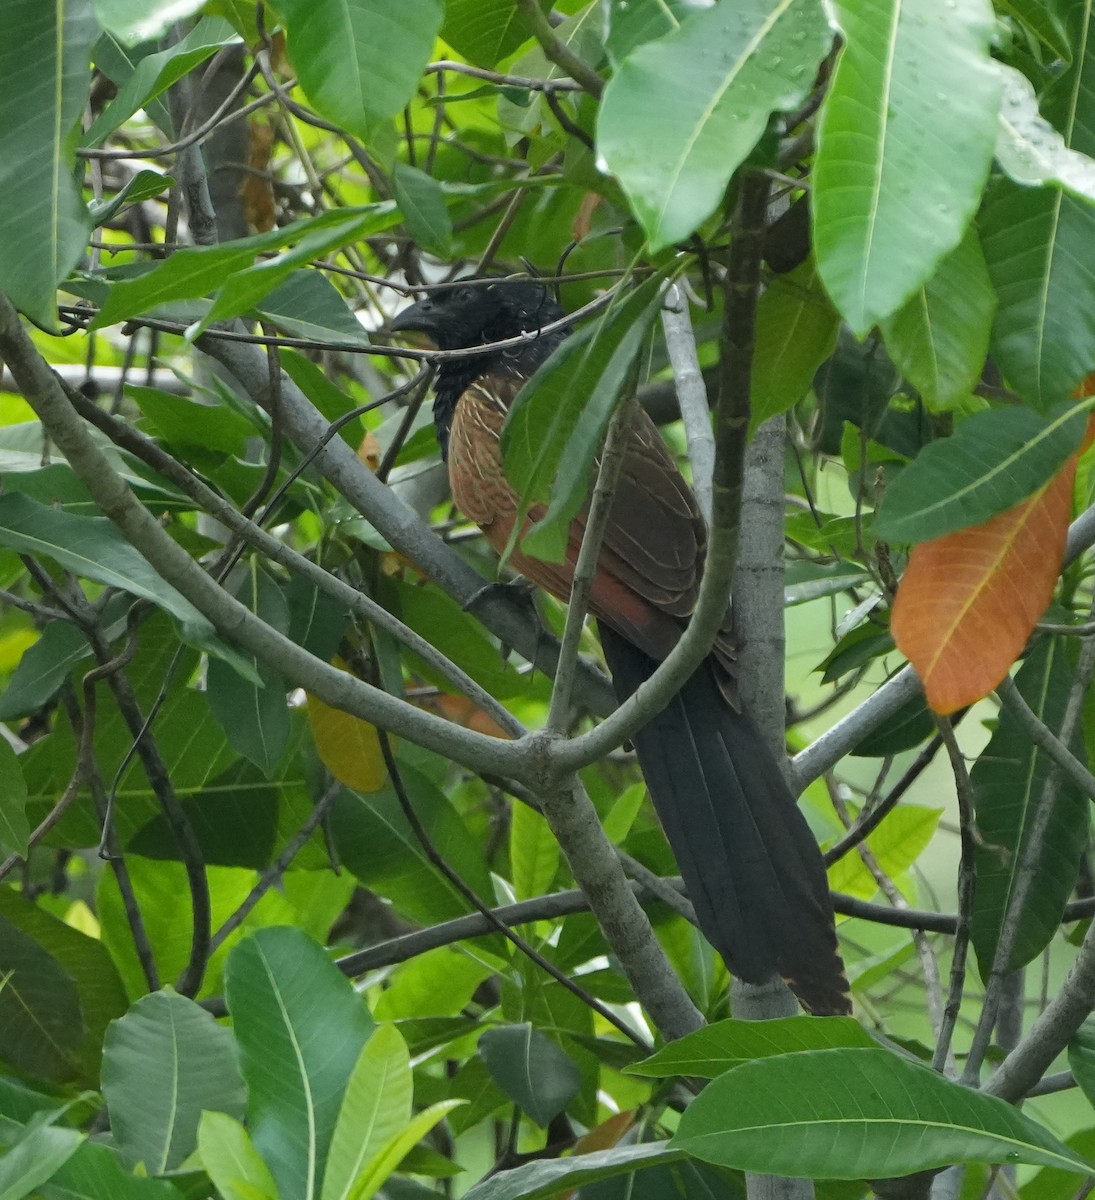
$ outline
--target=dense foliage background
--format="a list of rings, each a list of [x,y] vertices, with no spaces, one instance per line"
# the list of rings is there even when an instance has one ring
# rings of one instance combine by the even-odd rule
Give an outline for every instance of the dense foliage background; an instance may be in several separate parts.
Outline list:
[[[6,0],[0,50],[0,472],[0,1196],[129,1200],[471,1196],[811,1196],[923,1196],[1082,1197],[1095,1177],[1095,892],[1089,848],[1093,530],[1087,394],[1095,364],[1095,39],[1091,0],[828,0],[226,0]],[[783,1016],[786,997],[737,992],[693,924],[626,740],[639,718],[613,709],[595,641],[560,605],[495,582],[499,564],[449,502],[426,399],[437,352],[393,343],[385,325],[418,289],[475,269],[542,276],[578,316],[579,338],[525,393],[507,428],[507,467],[525,498],[551,504],[532,550],[548,558],[585,495],[612,415],[636,393],[713,506],[712,561],[731,569],[747,699],[790,768],[829,863],[858,1020]],[[672,659],[685,673],[704,645]]]

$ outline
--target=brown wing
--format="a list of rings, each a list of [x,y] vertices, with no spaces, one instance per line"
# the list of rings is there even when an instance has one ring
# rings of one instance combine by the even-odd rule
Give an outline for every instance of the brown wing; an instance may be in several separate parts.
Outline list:
[[[652,421],[640,410],[633,419],[590,599],[591,612],[656,659],[664,658],[677,640],[694,607],[706,549],[706,530],[693,495]],[[507,551],[520,501],[502,469],[499,437],[505,417],[522,381],[494,375],[477,381],[465,391],[456,408],[449,443],[449,471],[454,500],[463,513],[481,527],[498,553]],[[577,557],[588,514],[588,503],[572,523],[564,562],[555,564],[529,557],[517,547],[508,559],[513,568],[564,601],[568,599]],[[530,524],[543,517],[544,506],[534,506],[527,519]],[[732,659],[727,635],[725,647],[720,644],[719,659]]]

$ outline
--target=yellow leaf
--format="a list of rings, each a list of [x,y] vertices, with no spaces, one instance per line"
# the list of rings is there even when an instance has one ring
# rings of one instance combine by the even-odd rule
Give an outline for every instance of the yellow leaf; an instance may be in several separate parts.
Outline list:
[[[317,752],[324,765],[334,778],[355,791],[369,793],[380,790],[388,778],[375,727],[351,714],[331,707],[309,693],[307,697],[307,715]],[[332,664],[342,670],[342,663],[336,658]]]

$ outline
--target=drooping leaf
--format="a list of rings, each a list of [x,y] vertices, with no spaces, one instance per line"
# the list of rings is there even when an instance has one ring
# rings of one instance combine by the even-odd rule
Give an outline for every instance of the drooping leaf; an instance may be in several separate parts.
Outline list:
[[[257,302],[257,311],[287,334],[316,341],[328,342],[368,344],[369,337],[343,297],[324,275],[315,270],[296,270],[276,288]]]
[[[43,1200],[178,1200],[178,1189],[166,1180],[153,1179],[126,1171],[116,1150],[105,1144],[93,1141],[84,1141],[75,1152],[50,1178],[40,1189]]]
[[[89,228],[87,214],[74,179],[68,139],[87,103],[90,80],[90,49],[98,33],[89,0],[63,4],[43,4],[33,0],[9,0],[4,11],[5,36],[0,41],[0,109],[5,115],[0,131],[0,193],[6,198],[0,216],[0,288],[17,307],[48,329],[56,325],[55,288],[76,263],[86,244]]]
[[[399,1165],[406,1158],[421,1139],[443,1119],[464,1102],[457,1100],[446,1100],[433,1105],[411,1117],[400,1130],[392,1134],[371,1159],[365,1163],[348,1196],[348,1200],[371,1200]]]
[[[1068,396],[1095,363],[1095,280],[1089,268],[1088,250],[1095,235],[1095,207],[1056,187],[1026,188],[1001,178],[988,190],[980,219],[983,248],[999,301],[990,352],[1011,387],[1044,412]],[[1070,30],[1076,55],[1068,69],[1055,79],[1043,98],[1042,111],[1069,148],[1087,156],[1095,154],[1095,27],[1089,2],[1085,1],[1069,6]]]
[[[131,1166],[142,1162],[151,1174],[162,1174],[179,1166],[196,1148],[199,1122],[204,1109],[242,1117],[247,1100],[232,1034],[192,1001],[167,989],[145,996],[108,1029],[104,1046],[102,1088],[109,1110],[114,1141]]]
[[[606,88],[598,116],[597,148],[607,167],[618,178],[654,250],[688,237],[719,205],[731,175],[751,151],[765,129],[771,112],[793,109],[811,89],[817,65],[830,48],[831,35],[818,0],[751,0],[704,9],[668,35],[638,47],[624,60]]]
[[[441,0],[278,0],[278,10],[285,24],[288,53],[308,98],[325,117],[368,141],[376,121],[394,116],[412,99],[442,22]]]
[[[207,1111],[201,1114],[197,1137],[198,1151],[203,1167],[224,1200],[277,1200],[277,1188],[268,1168],[254,1146],[247,1131],[239,1121],[223,1112]]]
[[[914,546],[898,590],[890,627],[896,643],[917,669],[933,710],[948,714],[986,695],[1003,679],[1050,602],[1062,564],[1071,510],[1076,461],[1075,454],[1055,476],[1029,499],[983,523]]]
[[[317,754],[332,776],[347,787],[362,793],[376,793],[387,782],[387,771],[375,726],[345,711],[331,707],[313,695],[307,694],[307,715]],[[332,665],[345,670],[342,660],[335,658]]]
[[[560,854],[559,844],[543,816],[528,806],[520,804],[513,807],[510,825],[510,858],[513,887],[518,899],[527,899],[547,893],[558,869]]]
[[[23,857],[27,854],[30,829],[26,813],[27,790],[18,758],[9,743],[0,737],[0,844]]]
[[[840,323],[832,304],[820,286],[814,264],[809,262],[786,274],[775,277],[759,300],[750,398],[752,427],[791,408],[806,394],[819,367],[831,355],[836,344]]]
[[[361,1052],[349,1080],[332,1139],[320,1200],[350,1200],[363,1169],[411,1119],[413,1084],[407,1045],[393,1025],[384,1024],[377,1027]]]
[[[1034,746],[1006,705],[1002,707],[996,731],[971,771],[979,839],[975,857],[976,886],[970,933],[983,979],[992,967],[1005,914],[1019,926],[1009,959],[1001,965],[1005,971],[1015,970],[1037,957],[1057,933],[1065,905],[1074,886],[1080,858],[1086,843],[1089,817],[1087,801],[1077,787],[1062,774],[1053,792],[1047,795],[1046,782],[1054,768],[1045,752]],[[1015,676],[1016,686],[1034,713],[1053,730],[1060,727],[1073,677],[1066,639],[1045,639],[1036,646]],[[1021,912],[1012,915],[1013,896],[1023,888],[1027,869],[1034,871]],[[1035,819],[1039,811],[1047,818],[1044,831],[1035,843]],[[1084,755],[1077,744],[1072,752]],[[1052,804],[1050,814],[1042,806]]]
[[[654,1142],[618,1147],[575,1157],[543,1160],[494,1174],[465,1193],[465,1200],[548,1200],[564,1190],[631,1173],[638,1170],[673,1163],[683,1157],[683,1152],[670,1149],[667,1142]]]
[[[971,227],[957,248],[943,259],[932,277],[896,312],[881,323],[886,347],[894,362],[932,408],[947,407],[972,391],[982,372],[987,353],[996,298],[977,236]]]
[[[221,47],[237,40],[235,32],[227,22],[220,19],[204,18],[186,36],[168,48],[141,58],[128,78],[122,81],[115,96],[98,115],[82,139],[82,146],[97,147],[116,129],[142,108],[151,108],[152,102],[175,83],[213,55]],[[150,40],[152,36],[132,38],[127,35],[129,31],[103,25],[129,44]],[[148,7],[140,0],[130,0],[134,9],[143,10]],[[115,4],[116,0],[97,0],[97,8]],[[168,0],[176,6],[188,0]]]
[[[858,337],[898,309],[932,274],[939,260],[958,245],[977,207],[992,159],[1001,86],[988,54],[994,16],[988,0],[959,0],[941,7],[933,0],[890,0],[866,5],[850,0],[833,0],[833,7],[845,42],[821,113],[811,195],[818,270],[831,298]]]
[[[574,1099],[581,1085],[581,1076],[573,1060],[554,1042],[530,1024],[523,1024],[487,1029],[479,1039],[479,1053],[495,1081],[531,1119],[544,1127]]]
[[[422,249],[443,258],[451,255],[452,241],[452,226],[440,182],[424,172],[402,163],[396,163],[392,175],[394,193],[408,231]]]
[[[878,536],[895,542],[921,542],[980,524],[1016,506],[1048,483],[1080,445],[1087,421],[1084,405],[1060,408],[1049,421],[1028,409],[1017,407],[984,410],[961,422],[953,436],[930,443],[887,489],[873,529]]]
[[[885,1178],[963,1162],[1014,1162],[1070,1167],[1084,1175],[1095,1176],[1095,1171],[1042,1127],[1006,1103],[953,1083],[927,1068],[882,1049],[851,1048],[789,1054],[745,1063],[713,1081],[687,1108],[669,1146],[713,1163],[754,1171],[818,1179]]]
[[[77,1130],[56,1125],[50,1121],[36,1120],[31,1122],[0,1158],[0,1200],[19,1200],[28,1195],[36,1193],[76,1152],[84,1142],[86,1135]]]
[[[524,387],[508,414],[501,437],[507,475],[526,503],[551,500],[545,515],[522,540],[522,549],[555,562],[562,558],[570,522],[589,493],[591,466],[642,341],[661,304],[662,280],[656,275],[645,281],[600,319],[566,340]]]
[[[868,1047],[876,1044],[857,1021],[846,1017],[792,1017],[759,1022],[728,1019],[716,1022],[671,1042],[650,1057],[629,1068],[630,1073],[660,1077],[682,1075],[714,1078],[745,1061],[794,1052],[841,1047]]]
[[[242,1070],[249,1090],[248,1113],[254,1143],[271,1170],[282,1196],[315,1196],[319,1189],[342,1098],[358,1056],[375,1027],[362,999],[316,943],[295,928],[272,928],[259,931],[233,949],[226,972],[226,996],[240,1050]]]

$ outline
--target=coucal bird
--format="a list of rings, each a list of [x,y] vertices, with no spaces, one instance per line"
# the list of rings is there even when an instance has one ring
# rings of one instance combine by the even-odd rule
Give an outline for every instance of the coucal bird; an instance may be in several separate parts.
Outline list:
[[[677,860],[702,931],[738,978],[758,984],[779,973],[812,1014],[840,1014],[850,1011],[848,986],[838,949],[825,871],[816,841],[763,737],[735,699],[733,646],[728,623],[710,655],[672,701],[634,736],[634,743],[653,803]],[[588,605],[597,620],[605,658],[620,700],[633,693],[674,646],[695,605],[706,549],[706,527],[694,497],[652,421],[641,410],[632,421]],[[510,348],[442,362],[436,380],[433,414],[455,502],[500,554],[508,549],[521,504],[503,469],[500,438],[505,417],[522,386],[569,333],[565,326]],[[536,282],[481,278],[455,282],[397,315],[392,330],[421,332],[442,350],[477,347],[541,330],[566,316],[546,287]],[[507,560],[514,569],[565,602],[568,598],[588,509],[584,509],[571,525],[565,562],[552,564],[523,554],[519,542]],[[536,521],[545,508],[533,506],[525,520]]]

